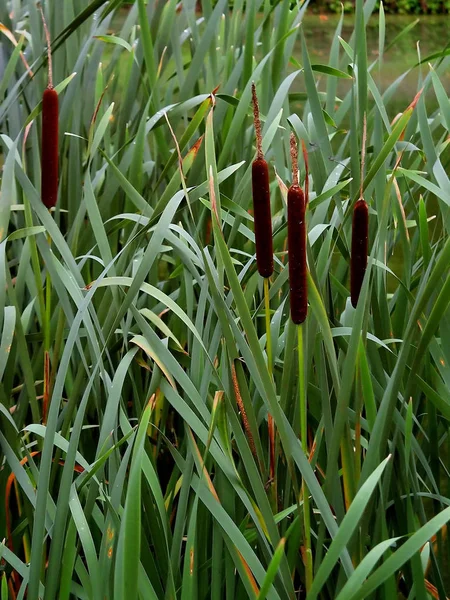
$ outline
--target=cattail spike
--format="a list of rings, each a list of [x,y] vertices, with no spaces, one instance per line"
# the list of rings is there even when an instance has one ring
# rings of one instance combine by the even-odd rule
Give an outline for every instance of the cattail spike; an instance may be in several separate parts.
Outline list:
[[[46,40],[47,45],[48,67],[48,89],[53,89],[53,79],[52,60],[50,34],[47,25],[44,13],[40,1],[37,5],[40,12],[43,24]]]
[[[364,199],[360,198],[356,203],[353,211],[352,232],[351,267],[351,303],[356,309],[367,265],[368,241],[368,206]]]
[[[290,138],[290,153],[292,165],[292,186],[298,186],[299,181],[298,172],[298,149],[295,134],[291,131]]]
[[[254,82],[252,82],[251,87],[252,95],[253,111],[254,125],[256,137],[257,155],[257,159],[262,160],[264,156],[262,148],[262,138],[260,118],[259,105],[257,96],[256,91],[256,87]]]
[[[362,137],[361,158],[361,162],[360,185],[360,198],[364,197],[363,196],[364,171],[365,165],[365,154],[366,148],[367,130],[367,126],[366,113],[364,113],[363,120],[363,133]]]
[[[55,206],[57,201],[59,172],[58,165],[59,160],[58,145],[58,128],[59,114],[58,95],[53,86],[52,61],[50,35],[40,1],[37,5],[40,11],[42,19],[47,43],[48,63],[48,83],[47,87],[44,91],[42,102],[42,145],[41,168],[41,196],[43,204],[49,209]]]
[[[272,229],[270,198],[269,175],[267,162],[263,159],[256,159],[252,165],[252,184],[254,215],[255,241],[256,249],[256,258],[258,270],[261,276],[266,278],[271,276],[273,272],[273,252]]]
[[[298,149],[295,135],[291,132],[290,143],[290,149],[292,164],[292,172],[293,182],[288,191],[288,242],[291,318],[295,324],[300,324],[306,319],[307,313],[307,269],[306,246],[307,231],[306,226],[306,206],[304,192],[298,184]]]
[[[49,209],[55,206],[57,201],[58,187],[58,179],[59,175],[58,164],[59,155],[58,150],[58,93],[53,89],[44,90],[42,105],[42,132],[41,179],[41,196],[43,204]]]
[[[303,191],[298,185],[292,185],[288,191],[288,240],[289,274],[291,317],[295,324],[300,324],[306,319],[307,313],[307,271],[306,248],[306,210],[305,199]]]
[[[252,186],[254,219],[256,254],[257,267],[261,276],[265,278],[270,277],[273,272],[273,252],[272,229],[270,197],[269,172],[267,163],[264,158],[262,150],[262,143],[258,103],[255,86],[252,82],[253,109],[254,111],[254,123],[256,135],[257,149],[257,157],[252,164]]]

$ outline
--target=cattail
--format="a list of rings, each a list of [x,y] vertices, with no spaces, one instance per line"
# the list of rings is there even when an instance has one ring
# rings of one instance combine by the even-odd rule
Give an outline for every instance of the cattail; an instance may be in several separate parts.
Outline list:
[[[307,271],[306,248],[306,206],[304,193],[298,182],[298,169],[297,164],[298,158],[298,154],[296,142],[294,134],[291,134],[291,153],[293,172],[293,182],[288,191],[287,201],[288,207],[288,245],[289,267],[290,295],[291,317],[295,324],[300,324],[306,319],[307,313]]]
[[[257,157],[252,164],[252,184],[255,234],[257,268],[262,277],[267,278],[271,276],[273,272],[273,252],[272,229],[270,199],[269,176],[268,165],[264,158],[262,147],[262,141],[258,102],[254,83],[252,83],[252,89],[254,120],[257,148]]]
[[[41,167],[42,171],[41,180],[41,196],[43,204],[49,209],[55,206],[57,201],[58,185],[58,95],[53,88],[48,88],[44,91],[42,105],[42,148]]]
[[[366,139],[367,132],[366,117],[364,113],[361,156],[360,197],[354,207],[353,213],[352,228],[351,268],[350,278],[351,298],[352,305],[356,308],[358,301],[367,265],[368,239],[368,206],[363,197],[363,187]]]
[[[58,147],[58,120],[59,115],[58,100],[58,95],[53,86],[50,37],[49,33],[41,6],[39,5],[43,22],[47,42],[48,62],[48,85],[44,92],[42,102],[42,143],[41,147],[42,151],[41,158],[41,198],[44,205],[49,209],[55,206],[57,201],[59,172],[58,167],[59,158]]]
[[[364,199],[360,198],[356,203],[353,211],[352,232],[351,265],[351,304],[356,308],[358,301],[366,269],[367,265],[368,239],[368,206]]]

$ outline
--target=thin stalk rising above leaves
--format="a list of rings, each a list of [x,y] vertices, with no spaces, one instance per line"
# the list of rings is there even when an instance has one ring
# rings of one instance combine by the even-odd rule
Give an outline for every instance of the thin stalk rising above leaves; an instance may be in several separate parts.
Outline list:
[[[41,147],[42,151],[41,158],[41,196],[43,204],[49,209],[54,207],[57,201],[59,172],[58,165],[59,161],[58,142],[59,131],[58,130],[59,114],[58,95],[53,85],[52,62],[50,36],[43,13],[42,7],[38,5],[41,12],[46,37],[48,58],[48,83],[47,87],[44,91],[42,101],[42,143]]]

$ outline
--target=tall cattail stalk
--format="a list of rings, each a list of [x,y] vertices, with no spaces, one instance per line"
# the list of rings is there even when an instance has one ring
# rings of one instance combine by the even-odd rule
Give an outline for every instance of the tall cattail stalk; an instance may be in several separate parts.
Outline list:
[[[300,435],[303,452],[308,456],[307,430],[307,406],[304,357],[303,324],[307,316],[307,273],[306,240],[307,233],[306,224],[306,204],[304,192],[299,184],[298,171],[298,149],[295,135],[291,132],[290,149],[292,165],[292,184],[288,191],[288,245],[291,318],[297,326],[298,344],[299,394],[300,420]],[[303,478],[302,482],[304,559],[306,579],[306,592],[310,590],[313,579],[313,569],[310,526],[310,512],[309,491]],[[304,156],[306,152],[304,147]]]
[[[269,375],[272,379],[272,344],[271,340],[269,278],[273,272],[273,250],[269,176],[268,164],[264,158],[262,147],[262,139],[259,107],[255,84],[252,81],[252,93],[254,124],[256,139],[257,155],[252,164],[252,189],[257,269],[259,273],[264,279],[264,291],[266,326],[266,349]],[[269,452],[269,479],[272,489],[272,500],[273,508],[277,508],[277,498],[275,468],[275,428],[273,418],[269,413],[268,420]]]
[[[363,197],[364,181],[365,154],[367,130],[366,116],[364,113],[361,155],[360,190],[360,196],[353,209],[352,230],[351,266],[350,273],[351,303],[356,309],[367,266],[368,238],[368,206]],[[361,469],[361,422],[363,403],[362,376],[359,355],[358,357],[355,375],[355,409],[354,462],[354,471],[358,480]],[[345,484],[346,474],[350,469],[343,469],[344,477],[344,489],[346,506],[349,506],[353,499],[353,495],[348,492],[350,486]],[[361,551],[362,545],[361,538],[355,546],[356,558],[359,562],[362,557]],[[345,464],[345,450],[341,448],[342,463]],[[362,341],[360,341],[360,352],[362,349]]]
[[[351,262],[350,284],[351,292],[351,303],[356,309],[367,266],[368,240],[368,206],[363,197],[363,186],[365,157],[366,135],[366,117],[364,114],[361,158],[360,197],[353,208],[352,231]]]
[[[58,124],[59,118],[58,95],[53,86],[53,74],[50,36],[42,7],[39,2],[38,7],[41,14],[47,45],[48,67],[48,84],[43,94],[42,106],[41,185],[41,198],[43,203],[49,210],[56,205],[58,192],[58,179],[59,175],[58,166],[59,159],[58,144]],[[52,287],[50,275],[47,270],[46,280],[45,316],[44,327],[44,374],[42,420],[46,424],[50,400],[50,389],[51,371],[50,354],[51,300]],[[51,238],[48,234],[49,247],[51,244]]]

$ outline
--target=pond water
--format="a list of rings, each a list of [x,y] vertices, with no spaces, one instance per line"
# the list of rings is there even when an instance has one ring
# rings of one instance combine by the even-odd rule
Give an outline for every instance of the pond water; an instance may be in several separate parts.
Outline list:
[[[402,110],[409,104],[418,90],[419,68],[424,78],[430,69],[427,64],[415,68],[419,60],[418,49],[419,44],[421,60],[434,53],[442,51],[450,41],[450,18],[446,16],[425,16],[417,17],[393,15],[386,15],[385,48],[406,28],[417,21],[420,21],[383,55],[383,63],[381,71],[376,66],[372,74],[379,88],[382,92],[405,71],[411,70],[402,82],[387,111],[393,115]],[[311,62],[328,63],[330,50],[333,38],[339,19],[338,15],[307,15],[302,21]],[[378,57],[378,37],[379,39],[378,14],[373,14],[366,29],[368,52],[368,61],[369,65]],[[354,28],[354,15],[345,16],[341,37],[345,40],[349,40]],[[444,86],[450,94],[450,68],[440,75]],[[426,99],[429,111],[434,109],[437,104],[432,91]],[[343,93],[349,88],[347,82],[341,81],[338,90]],[[301,47],[297,46],[298,53],[297,57],[301,60]],[[296,84],[301,88],[301,81]],[[345,52],[341,48],[341,55]]]
[[[420,50],[422,59],[434,53],[441,51],[450,40],[450,19],[449,15],[433,16],[418,16],[385,15],[385,47],[391,43],[403,30],[417,21],[414,27],[384,54],[382,71],[378,73],[378,67],[372,72],[381,91],[407,70],[411,69],[410,73],[406,76],[387,109],[392,118],[409,104],[418,90],[418,80],[419,68],[414,66],[418,61],[417,44],[420,39]],[[307,42],[308,52],[313,63],[328,63],[330,50],[333,38],[339,19],[339,15],[320,15],[307,13],[303,20],[303,28]],[[374,13],[370,19],[366,29],[369,65],[377,58],[379,30],[378,25],[378,13]],[[348,41],[353,31],[355,20],[354,15],[345,15],[341,37]],[[129,9],[124,9],[118,12],[113,22],[112,28],[117,34]],[[432,90],[427,98],[427,106],[430,111],[438,106]],[[450,68],[441,76],[445,88],[450,94]],[[302,77],[298,77],[293,86],[291,91],[303,91]],[[349,85],[345,80],[339,80],[338,94],[344,94]],[[297,60],[301,63],[301,46],[298,40],[294,53]],[[421,68],[424,78],[428,72],[428,67],[425,63]],[[319,87],[323,88],[327,77],[322,77]],[[341,48],[341,55],[345,52]]]

